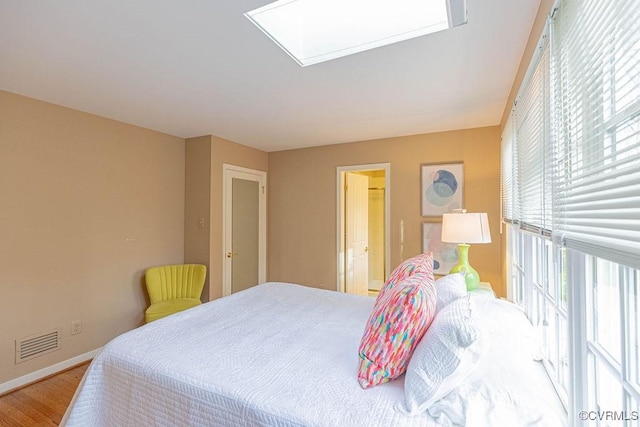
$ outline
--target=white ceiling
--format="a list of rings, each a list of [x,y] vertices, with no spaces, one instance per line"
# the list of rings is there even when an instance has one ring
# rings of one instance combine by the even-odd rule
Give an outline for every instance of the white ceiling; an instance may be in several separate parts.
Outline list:
[[[5,90],[185,138],[211,134],[249,146],[268,151],[493,125],[500,121],[540,0],[467,0],[469,19],[468,25],[304,68],[298,65],[243,16],[245,12],[266,4],[271,0],[57,0],[0,0],[0,89]]]

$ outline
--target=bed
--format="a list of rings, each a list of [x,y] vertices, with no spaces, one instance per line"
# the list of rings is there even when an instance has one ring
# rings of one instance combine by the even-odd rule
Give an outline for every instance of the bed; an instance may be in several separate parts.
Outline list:
[[[484,352],[476,366],[455,389],[419,413],[408,411],[405,404],[404,377],[364,390],[357,382],[358,349],[365,323],[374,305],[375,298],[322,290],[288,283],[266,283],[151,323],[117,337],[105,346],[90,365],[62,422],[66,426],[357,426],[527,425],[566,426],[566,417],[543,367],[531,358],[532,347],[530,324],[513,304],[481,294],[468,296],[483,327]]]

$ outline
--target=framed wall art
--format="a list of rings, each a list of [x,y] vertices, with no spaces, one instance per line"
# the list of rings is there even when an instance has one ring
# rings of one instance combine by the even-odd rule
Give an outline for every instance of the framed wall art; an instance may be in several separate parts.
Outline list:
[[[444,213],[448,213],[454,210],[463,208],[463,185],[464,181],[463,172],[463,162],[457,163],[435,164],[425,164],[421,165],[421,216],[440,216]]]
[[[446,275],[458,262],[458,251],[456,243],[445,243],[441,241],[442,223],[423,222],[422,227],[423,244],[422,249],[423,253],[430,251],[433,253],[434,263],[433,273],[439,275]]]

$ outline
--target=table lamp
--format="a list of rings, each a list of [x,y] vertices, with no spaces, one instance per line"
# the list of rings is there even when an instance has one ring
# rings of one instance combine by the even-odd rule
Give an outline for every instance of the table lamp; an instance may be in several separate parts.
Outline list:
[[[491,243],[491,239],[487,213],[468,213],[463,209],[452,212],[443,214],[441,242],[458,243],[459,259],[458,264],[451,269],[450,273],[465,272],[465,278],[468,292],[475,289],[479,286],[480,279],[476,270],[469,264],[468,255],[470,244],[485,243]]]

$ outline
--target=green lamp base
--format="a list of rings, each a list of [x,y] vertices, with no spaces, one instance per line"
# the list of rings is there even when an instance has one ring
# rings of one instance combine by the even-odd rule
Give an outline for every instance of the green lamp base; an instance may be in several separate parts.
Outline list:
[[[477,271],[469,264],[468,259],[468,252],[471,245],[465,244],[458,244],[459,258],[458,264],[451,269],[449,273],[455,273],[464,272],[467,290],[471,291],[479,287],[480,280],[479,275]]]

